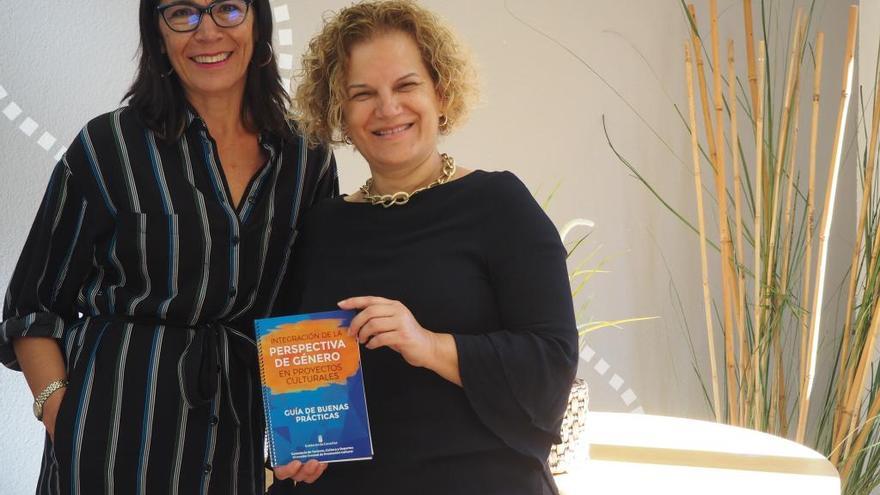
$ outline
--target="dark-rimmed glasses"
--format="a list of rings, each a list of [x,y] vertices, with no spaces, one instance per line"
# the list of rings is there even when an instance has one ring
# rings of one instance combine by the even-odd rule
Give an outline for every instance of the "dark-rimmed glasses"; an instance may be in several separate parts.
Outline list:
[[[169,28],[176,32],[190,32],[198,29],[204,14],[209,14],[217,26],[227,28],[238,26],[243,23],[246,18],[252,0],[217,0],[204,7],[188,1],[182,1],[158,6],[157,10]]]

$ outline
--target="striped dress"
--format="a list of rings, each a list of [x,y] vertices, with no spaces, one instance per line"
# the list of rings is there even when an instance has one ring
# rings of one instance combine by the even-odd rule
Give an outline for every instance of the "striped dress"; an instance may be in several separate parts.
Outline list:
[[[329,151],[308,149],[301,138],[261,135],[260,140],[267,161],[250,182],[237,209],[232,203],[215,144],[202,120],[191,112],[182,138],[163,142],[142,125],[132,109],[124,107],[94,119],[84,127],[56,167],[7,291],[0,330],[0,361],[9,368],[19,369],[10,341],[17,336],[50,336],[58,339],[65,353],[69,382],[58,414],[54,446],[47,436],[36,494],[254,494],[263,492],[263,423],[251,320],[270,313],[291,258],[301,212],[315,202],[338,192],[335,162]]]

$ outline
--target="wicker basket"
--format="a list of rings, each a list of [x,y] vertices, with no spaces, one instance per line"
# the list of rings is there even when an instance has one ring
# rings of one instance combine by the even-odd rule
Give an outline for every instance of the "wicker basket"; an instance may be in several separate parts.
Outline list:
[[[548,460],[551,473],[555,475],[567,472],[569,467],[587,459],[588,455],[587,437],[584,433],[587,425],[586,421],[588,412],[588,388],[586,382],[581,379],[576,379],[572,387],[560,431],[561,443],[552,446]]]

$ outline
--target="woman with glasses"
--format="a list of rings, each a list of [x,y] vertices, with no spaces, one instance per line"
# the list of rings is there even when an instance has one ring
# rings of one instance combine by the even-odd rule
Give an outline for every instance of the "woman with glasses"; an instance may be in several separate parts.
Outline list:
[[[140,4],[140,59],[136,77],[127,95],[128,105],[92,120],[83,128],[56,167],[7,291],[0,331],[0,361],[10,368],[22,370],[35,397],[34,413],[45,425],[47,434],[37,494],[256,494],[264,491],[263,428],[252,320],[269,314],[279,291],[281,275],[290,263],[301,212],[319,199],[337,193],[335,162],[327,149],[310,149],[286,121],[287,100],[271,47],[272,21],[269,0],[142,0]],[[313,481],[321,469],[314,463],[290,467],[283,474],[299,481]]]
[[[410,0],[360,2],[329,17],[303,57],[303,74],[293,101],[303,130],[316,144],[353,144],[369,165],[371,178],[355,193],[321,202],[307,214],[293,267],[292,288],[279,303],[291,312],[313,312],[339,308],[359,310],[349,329],[363,345],[363,373],[374,453],[373,460],[331,464],[315,483],[292,488],[289,483],[274,484],[272,494],[541,495],[557,491],[546,464],[551,443],[557,439],[577,361],[577,336],[565,260],[566,253],[555,228],[523,184],[512,173],[468,170],[440,150],[441,138],[461,123],[467,112],[474,81],[465,53],[447,27],[436,17]]]

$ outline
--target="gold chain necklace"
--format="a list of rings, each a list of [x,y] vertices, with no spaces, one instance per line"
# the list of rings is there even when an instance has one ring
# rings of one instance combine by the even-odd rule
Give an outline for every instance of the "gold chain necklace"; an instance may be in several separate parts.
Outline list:
[[[419,188],[409,193],[401,191],[391,194],[382,195],[369,193],[373,183],[373,178],[368,179],[364,185],[359,188],[365,199],[373,205],[381,205],[386,208],[396,205],[403,205],[407,203],[413,195],[436,186],[441,185],[449,181],[455,175],[456,167],[453,158],[444,153],[441,154],[442,168],[441,175],[428,185]]]

